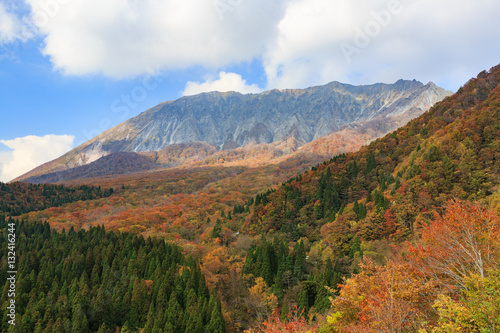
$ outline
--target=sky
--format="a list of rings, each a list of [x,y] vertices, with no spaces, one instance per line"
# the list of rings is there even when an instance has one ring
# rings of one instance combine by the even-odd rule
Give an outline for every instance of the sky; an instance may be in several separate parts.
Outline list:
[[[303,88],[335,81],[352,84],[392,83],[400,79],[416,79],[424,83],[431,81],[444,88],[455,91],[480,72],[498,64],[500,60],[500,1],[496,0],[220,0],[0,0],[0,181],[9,181],[39,165],[56,158],[98,134],[164,101],[208,91],[238,91],[244,93],[258,93],[268,89]]]

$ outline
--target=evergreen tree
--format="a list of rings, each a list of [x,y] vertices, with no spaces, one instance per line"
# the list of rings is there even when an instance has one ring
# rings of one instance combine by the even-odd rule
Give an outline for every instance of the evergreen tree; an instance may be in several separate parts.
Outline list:
[[[361,244],[357,236],[353,239],[351,246],[350,253],[349,251],[349,256],[351,259],[354,258],[355,254],[358,253],[361,258],[363,255],[361,248]]]
[[[295,246],[294,250],[295,250],[294,264],[293,269],[294,278],[298,281],[299,281],[303,280],[305,275],[307,271],[306,261],[305,260],[306,256],[304,246],[302,241],[299,241]]]
[[[107,332],[106,327],[106,326],[103,322],[103,325],[102,323],[97,332],[98,333],[105,333]]]
[[[89,331],[87,318],[82,309],[82,305],[78,304],[74,307],[73,311],[72,322],[72,332],[77,332],[86,333]]]
[[[221,224],[219,219],[217,219],[216,223],[212,231],[211,237],[214,238],[220,238],[221,233],[222,229]]]
[[[147,315],[146,324],[143,330],[143,333],[152,333],[155,325],[155,314],[154,307],[150,305],[149,310]]]
[[[19,298],[15,301],[19,319],[13,329],[0,322],[0,331],[29,332],[94,332],[112,327],[122,327],[122,331],[134,331],[143,328],[148,332],[164,332],[169,313],[174,313],[172,331],[184,331],[187,325],[199,331],[204,331],[210,320],[211,312],[205,316],[199,304],[208,304],[209,291],[197,261],[192,258],[185,259],[179,247],[161,241],[125,233],[107,233],[100,227],[58,234],[50,231],[48,224],[30,223],[21,222],[17,229],[24,236],[18,238],[17,249],[24,257],[19,263],[18,273],[21,277],[18,283]],[[3,287],[0,302],[6,301],[8,288]],[[199,313],[198,318],[193,317],[192,313]],[[4,237],[0,232],[0,243]],[[148,281],[156,281],[149,286]],[[175,299],[169,299],[173,293]],[[173,305],[171,312],[168,307]]]
[[[120,332],[123,333],[131,333],[133,332],[130,327],[128,322],[127,320],[121,328]]]
[[[373,170],[376,168],[376,162],[375,157],[374,155],[370,153],[367,157],[367,163],[365,173],[368,174]]]
[[[226,333],[226,326],[223,317],[221,309],[221,305],[219,299],[215,296],[211,296],[209,308],[212,309],[209,322],[205,329],[205,333]]]

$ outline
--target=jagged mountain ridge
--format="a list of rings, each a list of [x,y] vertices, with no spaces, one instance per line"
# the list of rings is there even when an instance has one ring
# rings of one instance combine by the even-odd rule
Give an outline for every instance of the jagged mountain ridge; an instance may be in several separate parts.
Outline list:
[[[292,136],[305,143],[336,131],[346,125],[380,116],[397,115],[408,111],[412,108],[425,109],[448,94],[431,83],[424,86],[421,82],[401,80],[392,85],[378,84],[367,86],[354,86],[333,82],[327,85],[300,90],[273,90],[258,94],[242,94],[234,92],[222,93],[214,92],[181,98],[175,101],[162,103],[127,121],[91,141],[85,148],[98,147],[107,152],[126,151],[158,151],[169,145],[197,141],[207,142],[220,149],[236,148],[251,143],[268,143],[280,141]]]
[[[173,145],[200,142],[213,146],[214,152],[242,147],[254,144],[269,144],[283,141],[293,138],[301,146],[326,135],[376,119],[391,119],[394,124],[403,125],[408,121],[419,115],[451,93],[431,83],[425,85],[415,80],[411,81],[400,80],[393,84],[380,83],[363,86],[356,86],[335,82],[305,89],[272,90],[257,94],[224,93],[214,92],[184,97],[174,101],[164,102],[102,133],[59,158],[40,167],[22,176],[18,180],[81,166],[91,163],[108,154],[119,152],[137,152],[166,151]]]

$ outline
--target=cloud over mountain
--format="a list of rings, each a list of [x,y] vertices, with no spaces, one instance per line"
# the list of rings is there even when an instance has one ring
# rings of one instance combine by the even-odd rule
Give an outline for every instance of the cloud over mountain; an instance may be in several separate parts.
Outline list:
[[[17,138],[10,140],[0,140],[0,144],[5,145],[13,151],[0,153],[0,181],[4,182],[9,181],[39,165],[58,157],[62,154],[73,148],[74,137],[69,135],[55,135],[51,134],[42,137],[33,135]]]
[[[483,0],[475,2],[444,0],[438,2],[429,0],[414,1],[382,0],[369,1],[361,0],[299,0],[289,4],[285,15],[278,24],[279,35],[274,44],[269,47],[264,57],[266,72],[270,87],[282,87],[309,85],[327,82],[333,77],[341,81],[357,84],[364,84],[376,81],[391,81],[400,76],[421,79],[428,78],[441,85],[453,82],[465,82],[468,77],[481,70],[481,66],[488,67],[497,62],[497,55],[500,50],[499,44],[493,45],[492,41],[500,41],[496,32],[500,27],[500,22],[495,18],[500,9],[500,3]]]
[[[233,62],[247,61],[259,56],[276,33],[276,21],[282,17],[284,12],[283,1],[273,1],[272,5],[263,0],[243,1],[207,1],[203,0],[183,1],[157,1],[153,0],[135,1],[108,0],[104,2],[96,0],[80,0],[64,1],[52,0],[52,7],[37,0],[27,0],[32,6],[34,15],[47,18],[38,24],[41,32],[45,37],[44,53],[50,57],[55,67],[69,74],[101,73],[108,76],[119,78],[139,75],[145,72],[147,67],[159,67],[165,70],[183,68],[195,65],[218,67]]]
[[[25,0],[30,6],[35,29],[43,39],[42,50],[51,60],[54,67],[67,74],[77,75],[100,74],[115,78],[133,77],[147,73],[153,68],[166,71],[202,67],[208,72],[226,71],[228,66],[256,61],[262,66],[267,80],[267,88],[302,87],[321,84],[334,80],[356,84],[365,84],[382,81],[392,82],[402,77],[424,81],[430,80],[448,88],[457,89],[457,82],[463,82],[482,69],[496,63],[500,49],[499,36],[500,22],[496,17],[500,9],[500,2],[485,0],[471,1],[393,0],[281,0],[272,2],[261,0],[225,0],[203,1],[151,0],[137,1],[108,0],[104,2],[96,0]],[[0,6],[0,39],[13,40],[20,21]]]
[[[219,72],[219,78],[215,80],[209,79],[202,83],[189,81],[186,85],[183,96],[193,95],[205,92],[217,91],[222,92],[234,91],[242,93],[258,93],[262,91],[258,86],[254,84],[248,85],[244,79],[238,74],[233,73]]]

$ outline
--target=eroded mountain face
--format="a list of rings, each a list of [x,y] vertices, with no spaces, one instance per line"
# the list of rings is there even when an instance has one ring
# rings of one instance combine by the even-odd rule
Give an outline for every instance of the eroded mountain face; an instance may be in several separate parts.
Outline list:
[[[177,100],[162,103],[104,132],[59,158],[42,166],[19,178],[18,180],[50,172],[63,170],[88,164],[104,156],[118,152],[145,152],[160,151],[173,145],[197,142],[203,142],[213,147],[214,152],[242,147],[253,144],[269,144],[294,139],[300,146],[347,128],[355,128],[375,119],[391,119],[391,124],[402,125],[426,111],[434,104],[452,93],[429,83],[425,85],[415,80],[411,81],[400,80],[393,84],[377,84],[365,86],[356,86],[334,82],[321,86],[304,89],[267,91],[260,94],[242,94],[234,92],[221,93],[214,92],[184,97]]]

